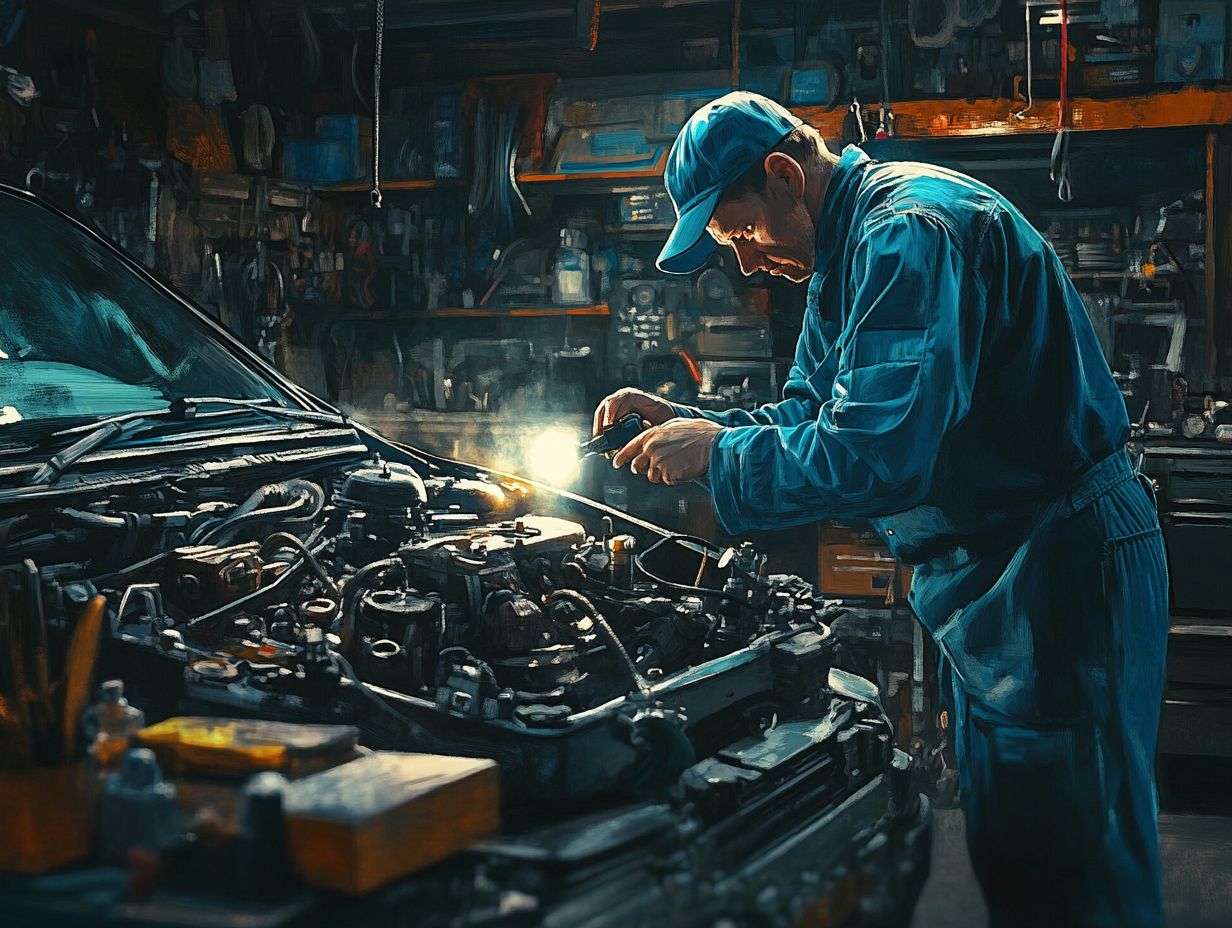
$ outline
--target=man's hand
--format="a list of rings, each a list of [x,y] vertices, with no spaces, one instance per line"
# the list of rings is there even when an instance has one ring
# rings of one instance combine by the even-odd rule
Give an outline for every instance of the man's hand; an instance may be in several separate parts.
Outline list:
[[[669,402],[655,395],[633,388],[622,388],[609,395],[600,403],[594,415],[592,430],[592,436],[597,436],[605,428],[614,424],[630,413],[636,413],[646,422],[653,426],[660,425],[677,416],[675,410]]]
[[[612,461],[614,467],[618,468],[629,462],[631,473],[645,475],[650,482],[673,485],[703,477],[708,471],[712,444],[723,427],[710,420],[676,418],[646,430],[618,451]]]

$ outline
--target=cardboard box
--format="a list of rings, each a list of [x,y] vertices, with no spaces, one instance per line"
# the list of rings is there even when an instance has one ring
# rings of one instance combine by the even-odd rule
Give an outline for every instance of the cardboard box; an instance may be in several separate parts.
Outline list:
[[[0,871],[30,874],[42,873],[57,869],[85,857],[90,849],[95,825],[94,796],[84,761],[68,765],[8,770],[0,768],[0,865]]]
[[[433,755],[379,752],[290,784],[283,798],[290,846],[296,875],[313,885],[353,895],[366,893],[439,862],[497,832],[500,824],[499,767],[492,761]]]

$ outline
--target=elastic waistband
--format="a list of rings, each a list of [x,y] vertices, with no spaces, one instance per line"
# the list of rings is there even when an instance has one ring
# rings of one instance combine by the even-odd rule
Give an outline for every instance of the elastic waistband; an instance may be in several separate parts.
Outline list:
[[[1111,453],[1075,477],[1068,488],[1046,498],[1034,516],[1004,527],[988,543],[982,545],[970,541],[912,565],[935,574],[950,573],[978,560],[1010,552],[1020,546],[1030,534],[1041,526],[1080,511],[1117,487],[1136,479],[1126,451],[1122,449]]]
[[[1123,449],[1118,449],[1101,460],[1080,475],[1072,485],[1067,495],[1070,508],[1075,512],[1080,511],[1100,497],[1110,492],[1116,487],[1135,479],[1135,474],[1129,460],[1128,453]]]

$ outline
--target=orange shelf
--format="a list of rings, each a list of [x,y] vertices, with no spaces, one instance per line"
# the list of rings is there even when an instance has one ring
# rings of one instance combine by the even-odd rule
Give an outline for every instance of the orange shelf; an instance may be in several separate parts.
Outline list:
[[[905,101],[892,105],[896,117],[895,134],[898,138],[987,137],[1026,134],[1043,134],[1056,132],[1058,101],[1038,100],[1020,119],[1017,115],[1026,105],[1020,101],[983,99],[974,101],[960,100]],[[1075,97],[1070,104],[1070,128],[1079,131],[1109,131],[1130,129],[1211,126],[1232,124],[1232,89],[1189,89],[1113,99]],[[517,175],[518,184],[608,185],[649,181],[662,177],[666,160],[666,152],[654,166],[635,170],[562,173],[529,171]],[[831,140],[842,136],[846,107],[793,107],[794,113]],[[460,179],[428,179],[383,181],[384,191],[419,190],[459,186]],[[368,180],[317,187],[320,192],[366,192],[372,188]],[[869,104],[869,114],[875,114],[876,104]]]
[[[381,186],[382,191],[395,191],[416,190],[455,187],[461,183],[457,178],[424,178],[422,179],[398,179],[382,181]],[[355,181],[317,186],[313,189],[319,192],[369,192],[372,187],[371,181]]]
[[[414,313],[408,315],[448,318],[468,317],[473,318],[530,317],[576,316],[607,316],[611,314],[607,303],[593,305],[557,307],[503,308],[493,307],[447,308]]]
[[[660,178],[663,174],[666,160],[666,152],[657,161],[655,166],[627,171],[603,171],[564,173],[530,172],[520,173],[517,178],[519,184],[574,182],[574,183],[637,181]]]
[[[337,317],[340,321],[369,322],[412,321],[427,318],[483,318],[487,319],[511,317],[605,317],[610,315],[609,305],[604,303],[589,305],[571,306],[503,308],[483,306],[470,308],[458,307],[439,308],[432,310],[379,310],[365,311],[349,307]]]
[[[1058,101],[1037,101],[1021,119],[1012,114],[1025,108],[1022,102],[984,99],[975,101],[957,100],[906,101],[892,105],[896,118],[895,135],[900,138],[967,137],[1052,133],[1057,129]],[[1217,125],[1232,123],[1232,90],[1210,90],[1195,88],[1116,99],[1076,98],[1070,103],[1071,129],[1089,131]],[[829,139],[841,137],[845,108],[797,107],[793,111]],[[876,105],[867,107],[875,116]]]

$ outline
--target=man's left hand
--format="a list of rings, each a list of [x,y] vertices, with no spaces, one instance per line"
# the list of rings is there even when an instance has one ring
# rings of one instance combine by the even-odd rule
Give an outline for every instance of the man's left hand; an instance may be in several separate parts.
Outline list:
[[[645,475],[650,482],[673,485],[700,478],[707,473],[714,440],[723,427],[707,419],[676,418],[646,430],[619,450],[612,460],[613,466],[619,468],[628,463],[632,473]]]

